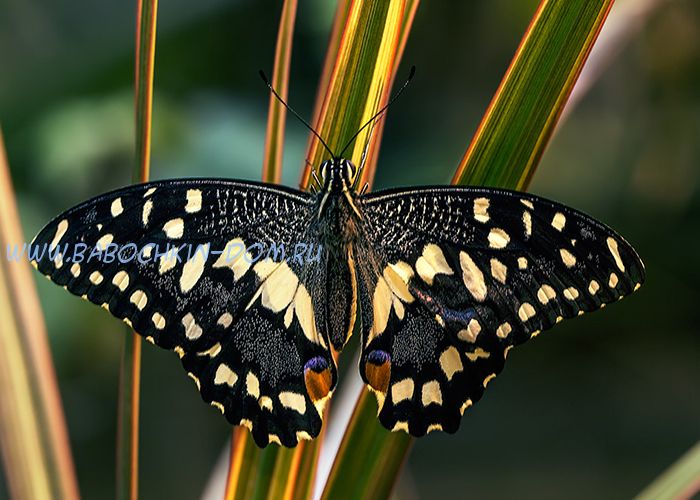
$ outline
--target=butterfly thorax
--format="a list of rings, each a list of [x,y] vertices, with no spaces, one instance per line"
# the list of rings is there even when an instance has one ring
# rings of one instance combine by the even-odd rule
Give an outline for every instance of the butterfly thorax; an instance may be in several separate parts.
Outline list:
[[[322,163],[321,172],[323,180],[323,189],[318,195],[318,232],[320,241],[324,249],[327,281],[326,285],[327,299],[325,303],[326,330],[335,349],[340,351],[349,338],[354,324],[357,308],[357,291],[354,259],[357,237],[357,229],[362,217],[356,202],[357,195],[353,190],[354,178],[357,171],[350,161],[342,159],[332,159]]]

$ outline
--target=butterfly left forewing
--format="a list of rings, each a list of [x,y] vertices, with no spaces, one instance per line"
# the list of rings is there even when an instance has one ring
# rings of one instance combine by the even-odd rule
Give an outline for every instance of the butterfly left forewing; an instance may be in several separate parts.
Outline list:
[[[363,320],[363,351],[360,368],[363,378],[378,395],[381,422],[389,429],[402,429],[419,436],[435,428],[455,432],[462,412],[481,397],[484,387],[501,370],[509,348],[523,342],[565,318],[593,310],[629,294],[644,281],[644,267],[632,248],[610,229],[579,212],[534,196],[502,190],[459,188],[427,188],[413,191],[381,193],[361,199],[365,253],[372,257],[360,266],[361,313]]]
[[[290,447],[299,439],[314,437],[321,430],[320,408],[336,382],[335,368],[323,330],[319,329],[311,297],[325,280],[318,276],[318,267],[293,258],[295,245],[317,241],[312,223],[315,214],[308,194],[251,183],[202,179],[157,182],[123,189],[95,198],[62,214],[44,228],[32,243],[37,247],[48,246],[51,254],[33,260],[38,269],[54,282],[102,307],[129,324],[149,341],[177,353],[205,400],[222,411],[230,422],[250,427],[259,446],[278,441]],[[244,248],[254,253],[270,251],[270,244],[286,247],[288,262],[282,258],[246,258]],[[111,244],[121,249],[122,255],[87,257],[98,243],[103,248]],[[88,248],[81,263],[75,259],[74,250],[79,244]],[[167,244],[181,251],[167,253]]]

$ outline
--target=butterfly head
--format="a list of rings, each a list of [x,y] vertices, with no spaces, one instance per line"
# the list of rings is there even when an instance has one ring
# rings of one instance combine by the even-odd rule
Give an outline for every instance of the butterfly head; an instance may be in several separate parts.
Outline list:
[[[320,170],[324,191],[328,191],[338,193],[345,191],[351,191],[357,177],[358,171],[354,164],[349,160],[341,158],[332,158],[322,163]]]

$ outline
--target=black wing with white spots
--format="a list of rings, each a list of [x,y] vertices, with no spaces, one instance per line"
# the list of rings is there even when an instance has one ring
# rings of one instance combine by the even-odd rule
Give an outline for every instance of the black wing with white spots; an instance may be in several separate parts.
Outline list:
[[[103,307],[132,326],[140,334],[158,346],[177,352],[189,376],[195,381],[204,400],[219,409],[232,424],[248,426],[260,447],[275,442],[294,447],[299,439],[312,439],[320,432],[322,407],[336,383],[336,368],[329,351],[327,333],[316,325],[324,325],[323,308],[314,308],[325,285],[324,268],[308,260],[316,251],[296,246],[318,241],[313,221],[316,214],[313,197],[300,192],[253,183],[218,180],[176,180],[137,185],[97,197],[62,214],[47,225],[32,242],[35,249],[46,249],[33,260],[39,271],[67,290]],[[261,259],[259,252],[276,252]],[[95,246],[107,251],[93,254]]]
[[[363,351],[360,366],[362,377],[377,395],[380,408],[379,419],[385,427],[419,436],[436,428],[455,433],[464,410],[481,398],[487,383],[502,370],[508,350],[561,321],[600,308],[636,290],[644,280],[644,266],[633,248],[613,230],[573,209],[528,194],[494,189],[442,187],[376,193],[359,199],[364,221],[361,232],[364,260],[358,264]]]

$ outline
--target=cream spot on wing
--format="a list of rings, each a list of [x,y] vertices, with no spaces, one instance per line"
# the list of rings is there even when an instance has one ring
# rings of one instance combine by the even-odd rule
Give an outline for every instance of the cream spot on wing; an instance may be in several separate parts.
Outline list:
[[[196,284],[199,280],[203,273],[205,264],[208,256],[210,244],[208,243],[205,245],[199,246],[195,249],[194,254],[191,259],[184,264],[179,282],[181,291],[185,293],[189,292]]]
[[[607,243],[608,247],[614,259],[616,264],[620,271],[625,272],[625,267],[620,255],[618,246],[618,242],[612,237],[607,237]]]
[[[152,245],[146,245],[146,246],[142,248],[142,253],[144,258],[146,259],[150,259],[151,256],[154,248]]]
[[[481,330],[481,327],[479,323],[476,319],[471,319],[468,324],[466,329],[463,329],[458,332],[458,337],[459,339],[467,342],[474,343],[477,337]]]
[[[442,395],[440,385],[437,380],[433,380],[425,383],[422,388],[422,392],[421,397],[423,406],[428,406],[431,404],[435,404],[442,405]]]
[[[186,337],[190,340],[195,340],[201,336],[203,332],[201,326],[197,325],[194,317],[191,313],[187,313],[182,319],[181,322],[185,330]]]
[[[504,338],[508,336],[511,333],[512,329],[511,325],[507,322],[505,322],[499,326],[496,332],[496,333],[499,338]]]
[[[239,423],[239,425],[240,425],[246,428],[250,431],[252,432],[253,426],[253,424],[251,420],[247,419],[241,419]]]
[[[478,198],[474,200],[473,210],[474,214],[474,219],[480,222],[484,223],[488,222],[489,218],[488,210],[489,206],[489,200],[486,198]]]
[[[60,252],[56,257],[54,261],[54,266],[55,264],[56,269],[60,269],[63,265],[63,256]]]
[[[524,227],[525,233],[525,237],[528,238],[531,236],[532,232],[532,220],[531,215],[529,211],[524,211],[523,214],[522,219]]]
[[[216,268],[227,267],[233,272],[235,281],[237,281],[247,272],[250,267],[253,259],[245,256],[245,244],[241,238],[234,238],[228,242],[216,261],[212,266]]]
[[[600,288],[600,287],[599,283],[595,280],[591,280],[590,284],[589,285],[588,290],[591,295],[595,295]]]
[[[89,281],[94,285],[98,285],[102,283],[103,279],[103,275],[98,271],[95,271],[91,273],[89,277]]]
[[[428,434],[434,431],[441,431],[443,430],[442,425],[438,423],[433,423],[435,424],[430,424],[427,428],[426,433]]]
[[[414,382],[411,378],[407,378],[393,384],[391,388],[392,402],[396,404],[402,401],[412,399],[414,391]]]
[[[292,303],[286,310],[284,316],[284,320],[285,328],[290,328],[294,315],[294,303]]]
[[[113,239],[113,235],[108,233],[108,234],[103,235],[96,243],[96,247],[100,248],[101,250],[105,250],[110,243],[112,243]]]
[[[198,351],[198,356],[210,356],[208,357],[213,358],[215,357],[221,352],[222,348],[221,344],[217,342],[217,343],[205,351],[199,352]]]
[[[247,394],[257,399],[260,397],[260,388],[258,379],[252,372],[248,372],[246,379],[246,388]]]
[[[261,286],[262,290],[261,299],[262,306],[274,312],[280,312],[290,304],[294,297],[299,283],[298,278],[286,262],[282,262],[273,273],[271,273]]]
[[[550,286],[544,283],[540,288],[537,293],[537,297],[541,304],[546,305],[549,301],[554,299],[556,296],[556,291]]]
[[[493,373],[492,373],[485,378],[483,382],[483,387],[486,388],[489,382],[495,378],[497,374]]]
[[[617,274],[613,272],[613,273],[610,274],[608,285],[611,288],[615,288],[617,285],[619,281]]]
[[[300,284],[294,297],[294,308],[297,319],[305,335],[311,342],[325,346],[324,338],[318,334],[316,326],[314,313],[311,298],[305,286]]]
[[[476,348],[474,352],[469,352],[465,353],[466,357],[471,361],[474,362],[478,360],[480,358],[487,359],[490,357],[490,353],[486,351],[481,348]]]
[[[184,233],[184,222],[182,218],[176,218],[170,220],[163,225],[163,230],[168,238],[173,239],[178,239],[182,237]]]
[[[638,283],[636,284],[635,285],[633,291],[637,291],[641,286],[641,285],[642,284]]]
[[[145,339],[148,342],[154,345],[155,345],[155,341],[153,337],[151,336],[146,336]]]
[[[426,245],[421,256],[417,259],[415,267],[418,274],[428,285],[432,285],[435,274],[441,274],[452,275],[454,272],[447,263],[444,254],[439,246],[431,243]]]
[[[383,332],[387,326],[389,315],[392,305],[392,295],[391,291],[383,278],[379,278],[373,294],[373,321],[370,333],[367,342],[368,343],[375,337]]]
[[[295,411],[301,415],[304,415],[306,411],[306,401],[305,397],[301,394],[293,392],[288,391],[284,391],[279,394],[279,400],[283,407],[290,409]]]
[[[227,384],[230,388],[234,386],[238,379],[238,375],[228,366],[222,363],[218,367],[215,373],[214,384],[218,385]]]
[[[71,266],[70,270],[71,274],[75,277],[79,277],[81,269],[80,265],[77,263],[75,263]]]
[[[498,228],[494,228],[489,232],[488,239],[490,248],[500,249],[504,248],[509,244],[510,239],[509,235],[502,229]]]
[[[528,262],[526,258],[524,257],[520,257],[517,259],[518,263],[518,267],[520,270],[524,270],[527,269],[528,265]]]
[[[186,195],[187,203],[184,210],[188,213],[195,213],[201,210],[202,204],[202,194],[201,190],[197,189],[188,189]]]
[[[506,282],[507,274],[507,267],[501,262],[497,258],[492,258],[490,261],[491,271],[492,277],[503,284],[507,283]]]
[[[566,223],[566,219],[565,215],[560,212],[557,212],[554,216],[551,223],[552,227],[561,232],[563,229]]]
[[[406,281],[404,281],[401,275],[395,271],[393,267],[390,265],[383,270],[383,277],[394,296],[399,298],[404,302],[411,303],[414,299],[409,290]],[[449,274],[452,274],[451,269]]]
[[[155,187],[151,187],[144,193],[143,197],[145,198],[153,194],[156,190],[156,188]]]
[[[276,445],[282,446],[281,441],[278,435],[274,434],[269,434],[268,437],[268,442],[271,443],[278,444]]]
[[[49,246],[52,251],[57,245],[65,234],[69,226],[68,221],[64,219],[59,222],[57,226],[56,232],[52,241]]]
[[[146,294],[141,290],[135,290],[131,295],[129,299],[131,303],[135,305],[138,310],[143,310],[146,305],[148,301]]]
[[[504,351],[504,359],[507,359],[508,355],[510,351],[514,346],[512,345],[510,345],[506,347]],[[537,336],[534,333],[533,331],[533,336]],[[536,334],[539,334],[539,331],[537,331]]]
[[[471,399],[467,399],[463,404],[460,409],[460,414],[464,416],[464,412],[473,404]]]
[[[534,210],[534,206],[532,202],[526,199],[520,199],[520,202],[525,206],[531,209],[532,210]]]
[[[112,217],[116,217],[122,213],[123,211],[123,207],[121,197],[114,199],[111,205],[110,210]]]
[[[579,291],[574,287],[569,287],[564,290],[563,294],[565,298],[572,301],[577,299],[579,296]]]
[[[161,330],[165,327],[166,322],[165,319],[160,313],[157,312],[152,315],[152,321],[156,329]]]
[[[463,371],[463,365],[461,361],[459,351],[454,346],[450,346],[441,354],[439,360],[440,366],[448,381],[451,381],[455,373]]]
[[[217,324],[223,326],[224,328],[228,328],[231,324],[233,320],[233,318],[231,314],[227,312],[226,312],[221,315],[217,321]]]
[[[297,431],[296,434],[297,441],[306,440],[313,440],[312,436],[305,431]]]
[[[114,285],[121,291],[125,291],[129,284],[129,274],[125,271],[119,271],[113,276],[112,283]]]
[[[487,290],[482,271],[477,266],[470,256],[466,252],[462,251],[460,253],[460,264],[462,271],[464,284],[474,298],[480,302],[484,301],[487,295]]]
[[[536,311],[533,306],[529,303],[525,302],[520,307],[518,311],[518,315],[521,321],[527,321],[536,315]]]
[[[399,261],[394,264],[389,264],[389,267],[397,274],[406,285],[414,275],[413,270],[409,264],[403,261]]]
[[[199,380],[193,373],[189,372],[187,373],[188,377],[192,379],[196,385],[198,390],[201,391],[201,385]],[[181,352],[183,348],[178,347],[174,350],[177,352],[178,348]],[[180,358],[184,357],[181,355],[180,354]],[[183,354],[184,355],[184,351]]]
[[[147,226],[151,212],[153,207],[153,203],[152,200],[148,200],[144,203],[142,211],[142,222],[144,226]]]
[[[224,405],[216,401],[212,401],[210,404],[214,407],[218,409],[222,414],[225,414],[225,410]]]
[[[576,257],[570,252],[566,249],[562,248],[561,250],[560,248],[560,254],[562,261],[565,265],[568,269],[569,268],[573,267],[576,263]]]
[[[172,269],[176,266],[178,259],[173,252],[168,251],[160,256],[159,267],[158,271],[161,275],[168,271]]]
[[[391,431],[394,432],[403,431],[407,433],[409,433],[408,421],[397,421]]]
[[[267,396],[261,396],[258,401],[258,403],[261,409],[265,409],[271,412],[273,411],[273,403],[271,398]],[[274,437],[276,438],[278,436],[272,435],[270,435],[270,437]],[[279,443],[279,438],[278,441]]]

